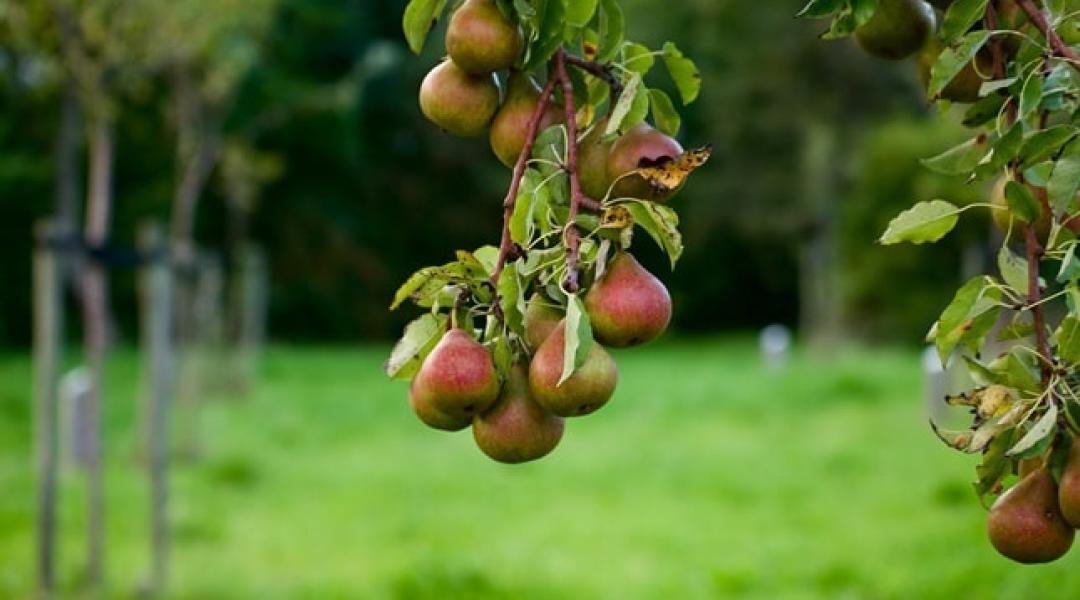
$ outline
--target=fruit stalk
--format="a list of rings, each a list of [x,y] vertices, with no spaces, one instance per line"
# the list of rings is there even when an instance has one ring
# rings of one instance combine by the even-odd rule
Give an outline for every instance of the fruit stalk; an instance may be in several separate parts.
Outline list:
[[[1045,14],[1030,0],[1018,0],[1018,4],[1027,14],[1033,23],[1045,37],[1054,53],[1065,59],[1080,71],[1080,56],[1067,45],[1057,33],[1047,20]]]
[[[574,88],[566,68],[567,56],[564,50],[560,49],[555,55],[555,75],[562,87],[568,137],[566,169],[570,179],[570,208],[564,233],[564,238],[567,250],[566,259],[567,274],[564,283],[566,291],[577,294],[580,288],[579,276],[580,232],[576,224],[576,220],[581,208],[583,194],[578,174],[577,159],[577,135],[576,110],[574,104]]]
[[[503,203],[504,211],[502,233],[497,263],[490,281],[497,289],[498,281],[513,247],[510,230],[510,223],[526,168],[539,132],[539,127],[552,96],[557,82],[556,78],[551,77],[542,90],[535,109],[529,122],[524,145],[514,167],[512,174],[511,184]]]

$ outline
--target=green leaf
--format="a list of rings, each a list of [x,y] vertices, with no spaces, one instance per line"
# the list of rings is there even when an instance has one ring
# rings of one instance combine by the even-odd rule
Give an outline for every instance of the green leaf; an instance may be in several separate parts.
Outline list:
[[[1061,156],[1055,164],[1047,185],[1047,190],[1051,206],[1056,213],[1070,213],[1075,210],[1076,196],[1080,188],[1080,139],[1074,139],[1064,150]]]
[[[1009,428],[997,434],[987,447],[980,465],[976,467],[977,482],[973,485],[981,501],[996,489],[1001,480],[1011,471],[1012,461],[1005,456],[1006,452],[1014,443],[1017,434],[1015,428]]]
[[[624,67],[643,76],[649,72],[655,64],[655,58],[651,51],[646,46],[636,43],[627,43],[624,47],[623,53],[624,59]]]
[[[903,212],[891,221],[887,229],[879,240],[881,244],[889,245],[905,242],[919,244],[938,241],[952,230],[959,220],[959,210],[951,203],[941,200],[935,200],[930,202],[920,202],[910,209]]]
[[[1027,186],[1011,180],[1006,183],[1005,194],[1007,203],[1012,212],[1014,217],[1026,224],[1034,223],[1038,220],[1042,213],[1042,208],[1035,196]]]
[[[641,75],[634,72],[625,83],[623,90],[610,114],[607,126],[604,133],[605,136],[610,136],[630,128],[632,124],[624,126],[624,122],[629,120],[628,116],[633,112],[637,96],[641,93],[645,93]]]
[[[693,61],[685,57],[679,49],[671,42],[665,42],[662,51],[662,58],[680,94],[684,105],[692,103],[698,96],[701,86],[701,74]]]
[[[1023,295],[1028,295],[1028,272],[1026,260],[1012,252],[1007,245],[1003,245],[998,254],[998,267],[1004,281]]]
[[[1019,109],[1019,119],[1024,120],[1033,115],[1038,109],[1042,101],[1043,95],[1043,79],[1040,69],[1037,68],[1032,70],[1022,89],[1020,98]]]
[[[531,169],[526,169],[510,221],[511,240],[515,243],[524,246],[529,243],[535,230],[535,209],[537,205],[537,195],[547,193],[544,188],[538,188],[541,181],[538,171]]]
[[[597,59],[597,63],[606,64],[613,60],[622,45],[624,34],[624,19],[622,10],[617,0],[600,0],[599,15],[599,28],[598,33],[599,39]]]
[[[589,23],[597,10],[598,0],[572,0],[567,3],[566,10],[566,19],[568,23],[576,27],[583,27]]]
[[[533,20],[536,25],[535,40],[530,48],[525,70],[532,70],[546,64],[563,43],[566,25],[566,0],[543,0],[542,5],[537,8],[537,13]]]
[[[835,15],[830,25],[830,29],[819,37],[824,40],[834,40],[844,38],[850,36],[854,31],[856,27],[856,21],[850,7],[846,7]]]
[[[1026,139],[1020,151],[1019,155],[1022,160],[1021,168],[1025,170],[1036,164],[1040,163],[1056,154],[1062,147],[1077,135],[1076,129],[1065,124],[1036,132]]]
[[[403,21],[403,30],[409,47],[414,53],[418,54],[422,51],[426,38],[445,8],[447,0],[411,0],[404,12]]]
[[[987,276],[978,276],[968,281],[956,294],[951,302],[943,311],[938,321],[934,341],[937,346],[942,364],[946,364],[948,358],[959,344],[964,343],[977,342],[983,338],[996,321],[1002,291],[991,285],[992,281]]]
[[[430,314],[426,314],[411,322],[406,328],[403,337],[398,341],[385,364],[385,371],[390,378],[397,379],[411,379],[419,369],[423,361],[441,338],[446,329],[446,316],[437,317]]]
[[[983,18],[989,0],[957,0],[949,6],[941,25],[941,37],[947,43],[951,43],[971,29],[973,25]]]
[[[978,31],[966,34],[956,47],[947,47],[940,55],[938,59],[931,68],[931,75],[928,87],[928,95],[932,98],[937,98],[951,81],[972,62],[978,52],[990,38],[990,32],[984,31]],[[966,0],[959,0],[955,6]],[[987,0],[977,0],[984,4]]]
[[[987,140],[976,137],[954,147],[935,157],[921,160],[922,164],[930,170],[940,174],[952,176],[967,175],[983,160],[988,151]]]
[[[508,327],[520,336],[524,334],[524,316],[526,304],[519,273],[516,265],[512,266],[508,265],[501,273],[497,285],[500,306]]]
[[[1056,431],[1058,412],[1056,404],[1050,403],[1048,410],[1007,453],[1007,456],[1023,459],[1034,457],[1042,453]]]
[[[653,120],[659,130],[672,137],[676,136],[681,126],[681,118],[669,96],[664,91],[657,89],[649,89],[650,100],[650,104]]]
[[[1056,278],[1057,282],[1062,284],[1080,279],[1080,258],[1076,257],[1077,243],[1070,243],[1065,256],[1062,260],[1059,272]]]
[[[1053,342],[1057,350],[1058,355],[1066,361],[1073,364],[1080,363],[1080,319],[1073,315],[1069,315],[1063,321],[1053,336]]]
[[[579,297],[575,295],[569,295],[565,320],[565,338],[563,371],[558,385],[562,385],[585,361],[591,349],[593,341],[591,326],[589,318]]]
[[[878,0],[850,0],[852,13],[856,28],[860,27],[869,22],[877,10]]]
[[[683,251],[683,243],[681,234],[678,228],[679,220],[677,213],[669,207],[653,202],[636,200],[624,204],[633,217],[636,224],[642,227],[667,254],[673,270]]]
[[[797,13],[796,17],[805,18],[821,18],[829,16],[840,10],[844,3],[844,0],[811,0]]]

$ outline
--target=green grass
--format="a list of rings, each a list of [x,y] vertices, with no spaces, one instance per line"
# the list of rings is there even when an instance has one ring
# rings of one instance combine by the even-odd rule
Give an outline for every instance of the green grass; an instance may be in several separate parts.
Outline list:
[[[947,451],[926,428],[917,355],[898,351],[853,351],[829,360],[801,356],[783,373],[762,370],[752,343],[739,340],[671,341],[619,354],[621,384],[613,403],[594,416],[570,422],[563,445],[549,459],[516,468],[491,463],[473,447],[470,434],[442,434],[423,429],[408,412],[404,384],[385,381],[379,369],[386,349],[275,348],[264,360],[262,383],[251,400],[209,403],[202,420],[203,460],[178,466],[174,480],[175,546],[170,598],[921,598],[1074,598],[1080,596],[1080,556],[1075,552],[1052,566],[1020,567],[997,557],[984,537],[984,514],[969,487],[975,459]],[[138,362],[132,354],[121,354],[111,367],[108,429],[109,591],[113,597],[130,597],[146,569],[146,491],[138,464],[134,409]],[[32,495],[28,360],[21,356],[0,357],[0,598],[27,598],[32,584]],[[81,481],[71,470],[64,477],[62,570],[65,589],[75,588],[82,551]]]

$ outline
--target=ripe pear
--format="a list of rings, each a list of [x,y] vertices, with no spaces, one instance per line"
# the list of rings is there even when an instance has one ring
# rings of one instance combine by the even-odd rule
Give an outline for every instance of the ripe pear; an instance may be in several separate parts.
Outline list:
[[[984,49],[978,53],[973,61],[964,67],[961,71],[940,93],[940,99],[961,103],[974,103],[980,99],[979,92],[984,82],[993,78],[994,67],[992,54]],[[925,88],[929,85],[932,67],[944,48],[943,44],[935,38],[918,55],[918,72],[920,80]]]
[[[607,175],[607,163],[611,150],[613,141],[604,142],[604,134],[608,121],[606,117],[596,123],[588,134],[579,140],[578,147],[578,173],[583,192],[592,199],[603,200],[607,194],[612,180]]]
[[[1074,528],[1080,528],[1080,441],[1073,437],[1070,447],[1067,462],[1059,484],[1058,500],[1061,511],[1066,521]]]
[[[459,417],[451,417],[440,411],[433,406],[430,397],[425,395],[418,395],[415,391],[416,381],[414,378],[409,397],[411,406],[414,412],[423,423],[434,429],[453,432],[462,430],[471,424],[471,419]]]
[[[900,60],[913,54],[925,46],[934,32],[936,25],[936,16],[932,7],[923,0],[878,0],[877,8],[870,20],[855,30],[854,37],[857,44],[866,52],[877,57],[892,60]]]
[[[1058,489],[1050,472],[1044,467],[1029,474],[995,501],[989,513],[987,529],[991,543],[1004,556],[1018,562],[1026,564],[1051,562],[1063,556],[1071,547],[1075,531],[1064,519],[1058,505]]]
[[[490,352],[461,329],[454,328],[445,334],[424,361],[412,384],[413,408],[419,406],[426,414],[429,409],[458,421],[468,420],[488,409],[496,400],[500,387],[498,378]]]
[[[1009,231],[1011,222],[1014,239],[1022,239],[1023,233],[1021,229],[1023,223],[1014,219],[1005,194],[1005,189],[1009,180],[1008,176],[1002,176],[992,188],[990,204],[992,205],[991,211],[993,220],[998,229],[1004,233]],[[1036,235],[1041,239],[1045,239],[1049,234],[1051,227],[1050,214],[1044,188],[1031,187],[1033,193],[1043,206],[1043,210],[1035,225]]]
[[[606,173],[609,180],[615,182],[613,192],[616,197],[630,197],[661,202],[667,200],[675,190],[660,193],[638,174],[625,175],[639,168],[654,165],[666,158],[677,159],[683,154],[683,147],[675,140],[644,122],[632,128],[612,144],[606,163]]]
[[[489,136],[491,146],[495,154],[504,165],[511,167],[515,165],[524,146],[528,127],[539,100],[540,89],[528,74],[515,71],[508,77],[506,98],[492,121]],[[562,111],[553,104],[549,102],[540,122],[539,132],[561,121],[563,117]]]
[[[445,40],[447,51],[451,59],[465,72],[476,75],[483,75],[511,67],[515,62],[523,49],[524,41],[519,28],[500,11],[494,0],[467,0],[453,14],[449,22]]]
[[[524,317],[524,324],[526,341],[531,349],[538,349],[554,330],[563,318],[563,312],[551,305],[549,300],[538,294],[534,294],[529,300]]]
[[[479,448],[492,459],[502,463],[515,464],[536,460],[550,453],[560,443],[564,430],[564,420],[548,412],[536,402],[529,389],[527,369],[521,365],[515,365],[511,370],[495,405],[487,412],[474,418],[473,425],[474,438]]]
[[[562,320],[533,356],[529,372],[530,388],[536,400],[551,413],[563,417],[579,416],[591,413],[605,405],[613,394],[617,381],[617,369],[614,361],[599,343],[593,343],[583,365],[568,379],[559,386],[563,368],[565,337],[565,320]]]
[[[424,77],[419,94],[419,101],[422,112],[432,122],[447,132],[464,137],[474,137],[483,133],[499,106],[499,89],[495,75],[474,76],[465,73],[452,60],[446,60],[435,67]]]
[[[663,333],[670,322],[672,307],[670,295],[661,281],[642,267],[632,255],[626,252],[619,252],[610,263],[602,278],[595,283],[586,295],[584,303],[592,325],[595,339],[610,347],[621,348],[638,345],[654,339]]]

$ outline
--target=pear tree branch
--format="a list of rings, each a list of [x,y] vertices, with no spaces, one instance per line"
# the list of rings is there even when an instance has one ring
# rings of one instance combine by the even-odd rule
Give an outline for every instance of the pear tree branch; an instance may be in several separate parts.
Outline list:
[[[564,53],[566,63],[579,69],[604,81],[610,87],[612,99],[616,98],[622,93],[623,87],[622,83],[609,67],[598,62],[584,59],[568,53]]]
[[[1057,33],[1047,19],[1046,15],[1036,6],[1032,0],[1018,0],[1019,5],[1044,36],[1054,53],[1068,61],[1075,68],[1080,69],[1080,56],[1067,45]]]
[[[547,108],[551,101],[557,81],[555,77],[550,77],[540,94],[539,98],[529,121],[524,144],[513,169],[510,188],[503,202],[503,222],[501,242],[496,266],[490,280],[493,287],[497,287],[498,281],[510,255],[514,250],[514,245],[511,237],[510,224],[525,171],[539,132],[540,125]],[[498,302],[495,302],[496,314],[501,315]]]

